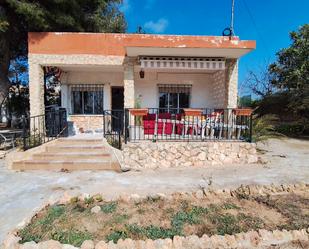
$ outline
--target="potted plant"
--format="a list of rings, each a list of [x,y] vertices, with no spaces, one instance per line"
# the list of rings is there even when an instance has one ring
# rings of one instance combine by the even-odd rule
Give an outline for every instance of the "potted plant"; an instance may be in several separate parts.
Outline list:
[[[142,121],[142,117],[148,114],[148,109],[146,108],[141,108],[141,101],[139,96],[135,101],[134,109],[130,109],[130,116],[131,114],[134,118],[134,123],[132,126],[130,123],[129,130],[130,140],[140,140],[144,138],[144,129]]]
[[[185,116],[201,116],[202,112],[202,111],[201,109],[185,108],[183,109],[184,111]]]

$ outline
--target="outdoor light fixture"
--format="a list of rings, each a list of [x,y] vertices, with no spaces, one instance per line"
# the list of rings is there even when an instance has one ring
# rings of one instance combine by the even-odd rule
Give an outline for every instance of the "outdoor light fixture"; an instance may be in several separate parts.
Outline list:
[[[141,79],[143,79],[145,75],[145,73],[143,69],[141,69],[139,73]]]

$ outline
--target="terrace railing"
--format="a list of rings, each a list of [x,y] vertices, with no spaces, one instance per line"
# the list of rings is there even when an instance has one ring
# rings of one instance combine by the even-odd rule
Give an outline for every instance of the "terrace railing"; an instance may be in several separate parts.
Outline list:
[[[125,109],[125,141],[136,142],[141,140],[162,141],[201,141],[216,140],[239,141],[247,141],[251,142],[252,138],[252,114],[250,109],[221,109],[209,108],[187,109],[148,108],[147,110]]]
[[[118,110],[104,110],[103,113],[103,133],[109,144],[118,149],[121,149],[122,145],[122,140],[124,132],[124,112],[123,108]]]
[[[59,137],[63,137],[68,136],[68,127],[66,109],[60,109],[56,110],[54,109],[52,110],[46,110],[45,114],[27,117],[22,115],[22,146],[24,150],[30,149],[31,148],[36,147],[50,141],[58,138]]]

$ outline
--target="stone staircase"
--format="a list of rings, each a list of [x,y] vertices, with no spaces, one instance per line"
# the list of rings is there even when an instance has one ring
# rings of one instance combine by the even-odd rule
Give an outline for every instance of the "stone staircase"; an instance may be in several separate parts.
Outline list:
[[[120,166],[109,147],[104,142],[102,138],[80,138],[70,137],[68,138],[60,138],[50,145],[46,144],[45,150],[41,152],[33,153],[30,159],[14,162],[12,165],[12,169],[19,170],[109,170],[120,171]]]

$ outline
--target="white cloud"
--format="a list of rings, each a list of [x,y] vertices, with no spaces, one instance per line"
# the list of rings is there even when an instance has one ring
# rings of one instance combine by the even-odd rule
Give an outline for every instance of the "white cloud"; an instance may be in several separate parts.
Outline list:
[[[121,12],[125,13],[129,11],[131,7],[129,0],[123,0],[122,4],[121,4],[119,9],[120,9]]]
[[[163,18],[158,19],[160,20],[154,21],[149,21],[144,24],[144,28],[149,30],[155,33],[160,33],[165,31],[169,23],[167,19]]]

